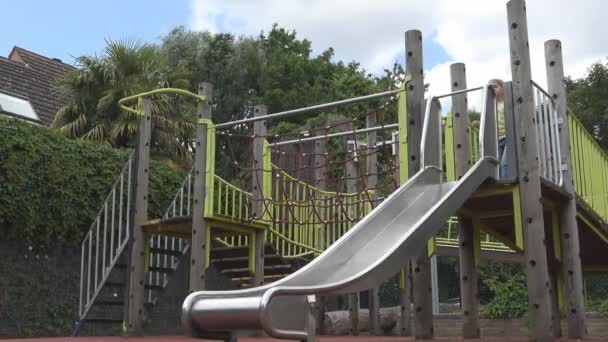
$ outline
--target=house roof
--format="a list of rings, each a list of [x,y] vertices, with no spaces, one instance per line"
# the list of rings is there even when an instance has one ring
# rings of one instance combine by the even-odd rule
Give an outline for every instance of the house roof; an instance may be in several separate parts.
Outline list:
[[[65,102],[57,96],[53,88],[53,84],[56,79],[70,70],[74,69],[74,67],[64,63],[60,60],[46,57],[24,49],[19,47],[14,47],[8,58],[0,57],[0,91],[16,94],[28,98],[43,124],[48,126],[52,123],[56,112]]]

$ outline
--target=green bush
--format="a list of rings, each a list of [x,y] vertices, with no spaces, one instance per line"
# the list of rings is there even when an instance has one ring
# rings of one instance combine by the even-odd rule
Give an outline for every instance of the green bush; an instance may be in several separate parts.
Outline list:
[[[483,306],[482,312],[490,318],[500,319],[519,318],[523,317],[528,311],[528,297],[525,273],[522,266],[517,264],[509,264],[494,262],[488,262],[481,265],[480,270],[481,287],[480,292],[484,292],[489,293],[488,297]]]
[[[74,246],[79,244],[129,155],[129,150],[118,150],[102,144],[79,140],[69,140],[47,129],[16,120],[0,118],[0,232],[5,239],[32,245],[37,249],[53,249],[59,246]],[[151,217],[158,216],[176,191],[181,183],[185,174],[183,170],[171,168],[166,162],[152,160],[150,176],[150,192],[149,212]]]
[[[12,119],[0,118],[0,235],[0,338],[10,337],[67,335],[78,317],[78,294],[80,271],[80,242],[87,231],[122,167],[128,158],[130,151],[114,149],[97,143],[79,140],[70,140],[47,129]],[[178,167],[172,167],[169,162],[156,160],[151,163],[150,180],[149,217],[159,217],[179,187],[186,173]]]

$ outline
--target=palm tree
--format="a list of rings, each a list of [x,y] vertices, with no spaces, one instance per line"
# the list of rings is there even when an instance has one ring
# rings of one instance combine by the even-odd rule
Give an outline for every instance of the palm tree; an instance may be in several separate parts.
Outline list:
[[[92,140],[118,147],[127,147],[132,145],[137,126],[137,116],[120,110],[117,103],[121,98],[162,87],[186,88],[190,86],[188,79],[188,70],[181,64],[169,69],[164,56],[157,47],[130,40],[113,41],[108,39],[102,56],[82,56],[77,58],[78,68],[67,73],[56,82],[57,95],[67,99],[67,103],[57,111],[52,128],[69,137]],[[188,155],[187,151],[191,149],[195,126],[194,104],[169,95],[160,95],[154,97],[152,113],[153,120],[152,147],[159,153],[177,153],[181,156]]]

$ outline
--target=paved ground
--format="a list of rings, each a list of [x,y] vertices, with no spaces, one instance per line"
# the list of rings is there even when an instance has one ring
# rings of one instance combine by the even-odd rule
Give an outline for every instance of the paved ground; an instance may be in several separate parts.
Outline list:
[[[65,341],[88,342],[180,342],[203,342],[203,340],[181,337],[146,337],[136,338],[114,337],[80,337],[76,338],[66,337],[58,337],[54,338],[17,339],[13,340],[1,340],[4,342],[12,341],[21,342],[54,342]],[[319,342],[345,342],[349,341],[368,342],[395,342],[416,341],[412,338],[400,337],[380,337],[358,336],[360,337],[346,336],[339,337],[333,336],[325,336],[318,339]],[[515,337],[485,337],[477,341],[491,341],[495,342],[508,341],[516,342],[531,341],[527,338]],[[242,337],[237,340],[243,342],[261,342],[282,341],[268,338],[262,338]],[[457,342],[458,341],[476,341],[450,338],[439,338],[433,341]],[[605,341],[605,338],[591,338],[584,341]],[[582,341],[580,340],[575,340],[561,339],[558,341]]]

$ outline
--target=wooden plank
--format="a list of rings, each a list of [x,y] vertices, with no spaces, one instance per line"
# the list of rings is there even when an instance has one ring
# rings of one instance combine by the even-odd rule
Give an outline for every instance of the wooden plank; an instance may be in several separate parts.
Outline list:
[[[264,185],[263,182],[264,178],[263,161],[265,137],[267,133],[267,121],[262,120],[254,122],[253,157],[252,194],[253,198],[252,205],[252,214],[256,220],[262,218],[264,211],[264,205],[263,201],[264,197],[263,190]],[[253,287],[263,285],[264,279],[264,255],[265,235],[265,231],[256,231],[254,245],[254,256],[255,254],[254,267],[255,273],[251,279]],[[258,117],[267,115],[269,109],[264,105],[258,105],[254,107],[254,116]]]
[[[407,119],[408,175],[413,176],[420,168],[420,148],[424,108],[424,91],[423,68],[422,39],[422,33],[417,30],[406,31],[405,38],[406,64],[406,74],[411,75],[411,80],[407,86],[406,96],[407,100]],[[429,339],[433,337],[433,323],[430,264],[427,247],[413,260],[412,272],[415,334],[417,339]]]
[[[207,168],[207,164],[215,161],[208,161],[207,157],[208,129],[207,124],[198,122],[197,129],[194,172],[192,224],[189,283],[189,292],[204,290],[206,285],[205,280],[205,270],[209,260],[206,260],[208,250],[212,246],[207,246],[207,239],[209,227],[204,217],[206,184],[205,184]],[[197,111],[197,115],[198,119],[210,119],[212,114],[212,108],[213,86],[209,83],[200,83],[198,87],[198,94],[206,96],[206,101],[199,101]]]
[[[550,287],[545,240],[543,212],[541,202],[541,190],[538,157],[538,152],[533,91],[531,81],[531,65],[528,39],[527,18],[524,0],[510,0],[507,4],[507,8],[513,93],[518,172],[521,204],[521,219],[524,237],[529,305],[533,339],[540,341],[554,341]]]
[[[152,103],[150,98],[143,99],[143,116],[139,118],[138,129],[138,136],[136,158],[136,176],[134,196],[134,222],[133,229],[129,243],[130,258],[129,259],[128,290],[126,326],[128,336],[139,336],[143,335],[143,323],[145,311],[144,305],[145,301],[145,290],[144,286],[145,266],[145,246],[148,242],[145,234],[142,228],[143,223],[147,220],[148,210],[148,195],[151,127]]]
[[[577,208],[573,179],[573,167],[570,155],[570,136],[567,113],[567,98],[564,82],[564,72],[562,46],[560,40],[550,40],[545,42],[545,54],[548,90],[555,102],[555,109],[563,124],[559,132],[560,146],[562,163],[565,167],[563,174],[563,190],[571,195],[571,199],[562,199],[558,213],[558,218],[560,234],[562,266],[562,276],[564,280],[564,286],[566,302],[568,334],[568,338],[582,338],[585,334],[585,306],[583,292],[583,278],[580,254],[580,244],[578,227],[576,218]]]
[[[459,256],[462,326],[462,337],[467,338],[480,338],[479,320],[478,274],[475,262],[475,251],[474,228],[471,220],[464,217],[459,217]],[[454,175],[456,180],[461,179],[468,170],[472,162],[469,140],[468,98],[467,93],[452,96],[452,112],[454,160]],[[463,90],[467,88],[466,75],[466,66],[462,63],[455,63],[450,66],[451,80],[451,91]]]

